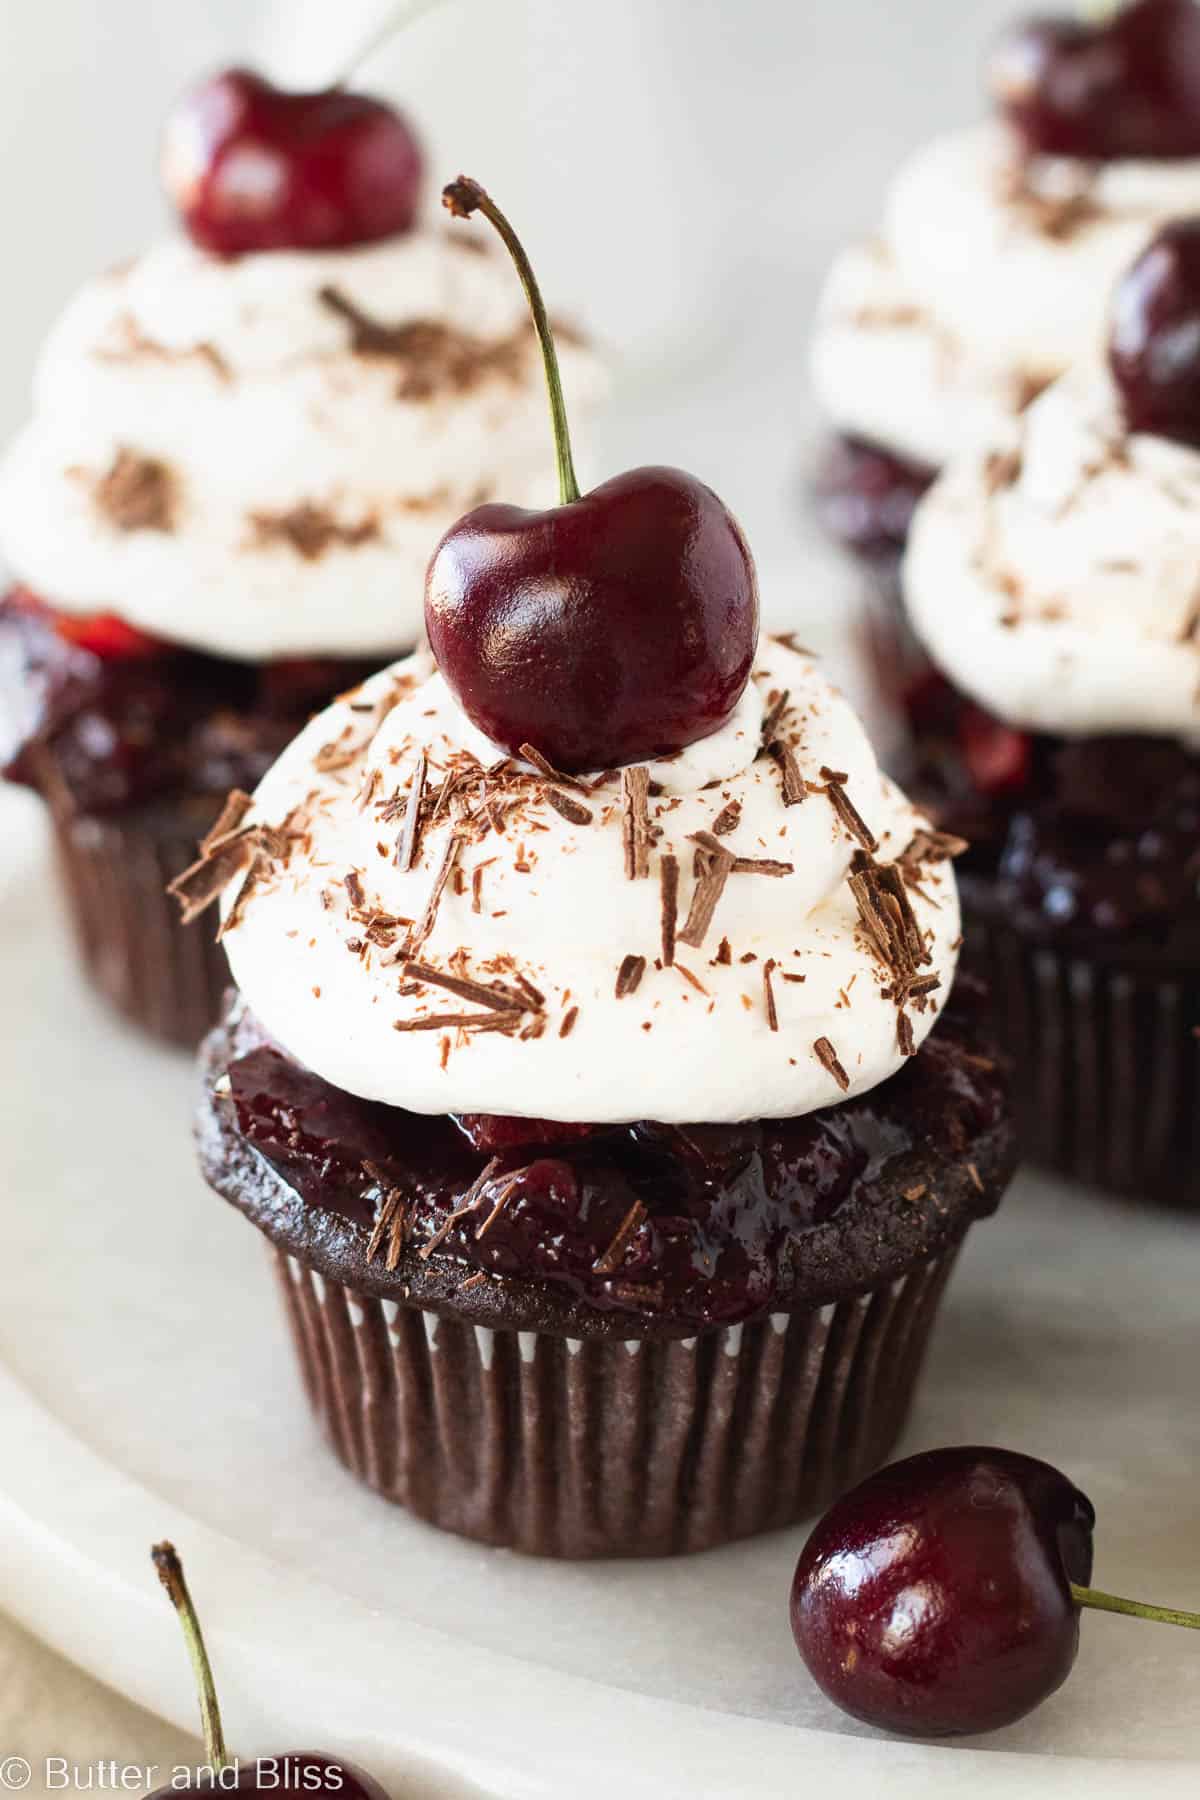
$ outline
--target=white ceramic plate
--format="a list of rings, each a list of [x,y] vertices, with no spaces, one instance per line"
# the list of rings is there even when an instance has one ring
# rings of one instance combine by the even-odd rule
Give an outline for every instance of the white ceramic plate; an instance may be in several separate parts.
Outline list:
[[[0,1205],[0,1605],[100,1677],[181,1725],[195,1721],[183,1650],[145,1554],[152,1540],[170,1534],[185,1553],[218,1664],[230,1738],[242,1752],[325,1746],[361,1759],[403,1795],[610,1796],[794,1796],[832,1778],[891,1796],[1075,1794],[1195,1792],[1200,1770],[1200,1637],[1116,1619],[1089,1617],[1074,1679],[1030,1720],[973,1748],[889,1743],[853,1727],[815,1694],[791,1647],[784,1602],[801,1531],[697,1558],[653,1564],[558,1567],[485,1551],[420,1526],[365,1493],[325,1454],[305,1411],[256,1234],[202,1186],[188,1144],[192,1081],[187,1060],[148,1048],[105,1016],[74,978],[35,809],[0,795],[0,1115]],[[1163,1601],[1200,1606],[1199,1229],[1025,1179],[996,1222],[977,1228],[948,1300],[905,1448],[968,1440],[1000,1442],[1052,1457],[1089,1491],[1099,1510],[1097,1581]]]

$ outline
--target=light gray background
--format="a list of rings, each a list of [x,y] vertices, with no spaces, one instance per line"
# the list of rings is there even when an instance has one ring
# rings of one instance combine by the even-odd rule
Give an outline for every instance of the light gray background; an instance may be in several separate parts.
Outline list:
[[[373,62],[370,79],[409,107],[429,146],[431,186],[464,168],[494,189],[526,234],[548,287],[603,334],[626,368],[604,468],[624,458],[689,462],[718,486],[756,537],[773,546],[806,407],[804,345],[816,282],[836,243],[877,216],[881,190],[898,156],[931,132],[979,112],[983,45],[1012,0],[448,0]],[[0,0],[0,214],[6,251],[0,377],[0,440],[26,413],[29,364],[51,314],[86,273],[134,250],[164,223],[153,152],[169,97],[200,68],[252,53],[280,75],[326,79],[388,5],[380,0]]]

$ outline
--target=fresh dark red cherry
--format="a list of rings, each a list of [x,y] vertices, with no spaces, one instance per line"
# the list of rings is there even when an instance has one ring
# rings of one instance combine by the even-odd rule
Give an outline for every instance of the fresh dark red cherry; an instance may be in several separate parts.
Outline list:
[[[815,1681],[840,1708],[872,1725],[899,1734],[928,1737],[981,1733],[1013,1723],[1054,1693],[1070,1672],[1077,1654],[1080,1609],[1086,1606],[1200,1629],[1200,1616],[1122,1599],[1090,1588],[1095,1509],[1065,1475],[1043,1461],[1005,1450],[965,1446],[924,1453],[884,1468],[834,1504],[815,1528],[800,1557],[791,1592],[791,1624],[797,1647]]]
[[[529,262],[506,220],[478,184],[462,178],[445,189],[443,199],[456,217],[482,210],[509,247],[530,303],[545,361],[558,463],[561,505],[543,512],[490,503],[468,513],[442,538],[428,570],[425,609],[427,634],[443,675],[468,716],[491,739],[515,755],[529,744],[563,771],[601,770],[676,752],[717,730],[728,720],[748,681],[758,637],[757,583],[751,554],[736,521],[713,491],[688,473],[661,466],[626,471],[582,496],[576,480],[552,334]]]
[[[321,1752],[286,1752],[245,1761],[231,1759],[226,1748],[210,1662],[179,1558],[173,1546],[165,1542],[154,1547],[151,1553],[160,1579],[180,1617],[199,1692],[206,1765],[185,1787],[177,1781],[156,1791],[149,1800],[169,1800],[169,1796],[188,1789],[243,1794],[260,1793],[339,1796],[341,1800],[389,1800],[385,1790],[372,1777],[343,1760]]]
[[[1200,218],[1178,220],[1161,230],[1118,285],[1115,296],[1109,348],[1110,364],[1122,401],[1128,428],[1200,447]]]
[[[1012,27],[1001,37],[993,53],[989,73],[991,91],[1028,151],[1101,160],[1120,158],[1181,158],[1200,154],[1200,10],[1193,0],[1134,0],[1100,23],[1067,17],[1035,17]]]
[[[337,87],[311,92],[285,92],[250,70],[232,68],[198,85],[180,98],[167,123],[162,146],[162,176],[167,191],[194,243],[219,255],[286,249],[318,250],[364,244],[409,230],[417,213],[422,169],[420,149],[408,124],[389,103]]]

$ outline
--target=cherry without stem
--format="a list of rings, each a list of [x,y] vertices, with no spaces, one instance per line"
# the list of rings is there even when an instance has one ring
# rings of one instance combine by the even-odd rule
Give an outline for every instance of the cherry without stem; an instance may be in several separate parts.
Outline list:
[[[1133,158],[1172,159],[1200,154],[1200,11],[1192,0],[1133,0],[1132,4],[1109,7],[1112,15],[1097,22],[1068,17],[1036,17],[1015,25],[1001,37],[993,53],[989,73],[991,92],[1029,152],[1097,159]]]
[[[423,165],[417,141],[403,117],[389,103],[337,87],[309,92],[286,92],[252,71],[235,67],[191,88],[175,106],[165,129],[161,158],[164,184],[192,240],[203,248],[220,255],[293,249],[316,250],[362,245],[409,230],[415,220]]]
[[[1108,356],[1129,428],[1200,447],[1200,218],[1176,221],[1161,230],[1117,286]]]
[[[158,1575],[180,1618],[199,1693],[207,1765],[203,1775],[189,1786],[232,1793],[265,1793],[315,1796],[336,1795],[342,1800],[389,1800],[385,1790],[371,1777],[350,1764],[321,1752],[290,1752],[235,1765],[227,1752],[209,1657],[178,1554],[169,1542],[157,1544],[151,1552]],[[157,1790],[149,1800],[164,1800],[181,1790],[176,1784]]]
[[[758,635],[757,584],[751,555],[738,525],[714,492],[695,477],[673,468],[647,467],[623,473],[581,496],[576,478],[553,338],[529,260],[506,219],[478,184],[462,177],[444,190],[443,200],[457,217],[481,211],[504,239],[526,290],[544,357],[558,465],[561,505],[544,513],[501,504],[482,505],[457,522],[442,539],[429,566],[425,611],[428,637],[442,673],[466,713],[492,740],[516,756],[529,743],[560,770],[602,770],[678,752],[726,724],[749,678]]]
[[[1200,1616],[1126,1600],[1091,1589],[1094,1508],[1064,1474],[1042,1461],[1005,1450],[964,1446],[915,1456],[876,1473],[833,1505],[814,1530],[800,1557],[791,1592],[791,1621],[796,1644],[815,1681],[840,1708],[873,1725],[898,1734],[932,1737],[985,1732],[1015,1722],[1052,1694],[1067,1678],[1077,1655],[1080,1609],[1087,1607],[1200,1628]]]

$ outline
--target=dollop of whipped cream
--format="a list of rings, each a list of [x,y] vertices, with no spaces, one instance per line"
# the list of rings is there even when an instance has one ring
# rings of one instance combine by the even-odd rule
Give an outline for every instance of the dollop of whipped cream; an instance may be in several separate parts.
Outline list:
[[[812,358],[813,379],[823,408],[838,429],[933,469],[980,439],[1083,354],[1098,353],[1106,335],[1114,285],[1161,225],[1171,218],[1200,210],[1200,159],[1091,162],[1047,157],[1020,159],[1005,128],[990,124],[938,138],[907,162],[896,174],[879,240],[849,248],[836,260],[820,305]]]
[[[903,576],[911,621],[935,661],[968,693],[1011,724],[1061,735],[1133,733],[1200,738],[1200,451],[1165,439],[1127,432],[1116,390],[1105,368],[1091,364],[1059,380],[990,446],[954,461],[920,505],[914,520]]]
[[[243,997],[266,1031],[300,1062],[349,1093],[423,1113],[484,1112],[582,1122],[722,1122],[805,1113],[878,1085],[922,1042],[952,984],[960,929],[955,882],[941,842],[882,772],[855,713],[805,652],[764,639],[749,686],[726,727],[671,759],[575,782],[505,757],[469,723],[425,652],[390,667],[314,720],[264,780],[240,829],[260,846],[248,872],[241,867],[222,895],[226,947]]]
[[[442,533],[468,508],[493,497],[531,505],[551,504],[557,491],[541,364],[521,289],[506,260],[469,235],[430,227],[362,248],[216,259],[183,240],[165,241],[128,266],[86,284],[53,328],[36,370],[33,418],[0,464],[0,552],[18,579],[63,611],[110,612],[167,641],[249,661],[312,655],[392,655],[420,637],[424,569]],[[597,360],[566,332],[558,342],[569,403],[580,424],[603,384]]]

